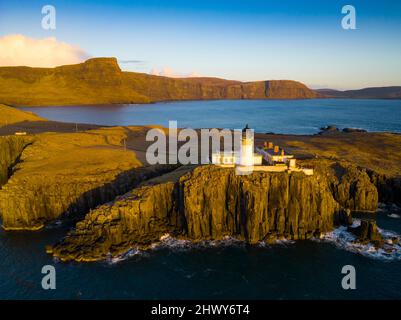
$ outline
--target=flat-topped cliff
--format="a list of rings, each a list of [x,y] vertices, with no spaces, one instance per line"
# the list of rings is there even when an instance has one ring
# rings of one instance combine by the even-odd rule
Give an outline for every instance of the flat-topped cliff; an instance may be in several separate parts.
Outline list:
[[[122,72],[115,58],[94,58],[80,64],[62,66],[54,68],[6,67],[0,67],[0,103],[12,105],[37,106],[45,105],[99,104],[122,103],[146,103],[159,101],[180,100],[226,99],[302,99],[323,97],[323,95],[311,90],[301,83],[289,80],[249,82],[234,81],[214,78],[171,78],[132,72]]]

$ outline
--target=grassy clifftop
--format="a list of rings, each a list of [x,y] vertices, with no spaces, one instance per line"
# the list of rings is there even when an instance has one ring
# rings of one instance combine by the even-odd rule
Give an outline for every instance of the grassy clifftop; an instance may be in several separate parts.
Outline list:
[[[26,121],[46,121],[46,119],[40,117],[30,112],[26,112],[1,104],[0,104],[0,127],[5,125]]]
[[[301,83],[287,80],[250,82],[243,82],[212,78],[183,78],[177,79],[138,73],[121,71],[115,58],[94,58],[80,64],[63,66],[52,68],[10,67],[0,67],[0,103],[15,105],[33,106],[44,105],[100,104],[119,103],[147,103],[159,101],[178,100],[223,99],[293,99],[316,98],[322,96]]]

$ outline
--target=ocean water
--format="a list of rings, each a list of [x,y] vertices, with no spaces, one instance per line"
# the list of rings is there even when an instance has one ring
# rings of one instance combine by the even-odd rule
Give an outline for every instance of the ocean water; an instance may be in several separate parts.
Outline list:
[[[168,238],[153,250],[144,253],[134,251],[130,257],[119,261],[108,261],[93,263],[60,263],[45,253],[45,246],[58,240],[68,231],[69,225],[48,229],[39,233],[18,232],[13,234],[0,230],[0,299],[330,299],[401,299],[401,246],[397,247],[392,255],[384,255],[369,248],[344,246],[344,240],[350,235],[340,229],[326,235],[324,239],[294,242],[285,241],[271,246],[247,246],[231,240],[219,244],[211,243],[196,247]],[[306,100],[302,101],[220,101],[164,103],[140,106],[133,105],[90,107],[85,106],[41,108],[28,109],[50,119],[74,122],[96,123],[105,125],[154,124],[166,125],[168,120],[178,120],[179,126],[241,128],[246,121],[259,132],[295,133],[299,134],[316,133],[321,126],[334,123],[340,127],[358,127],[373,131],[401,131],[401,101],[369,100]],[[377,222],[383,233],[401,235],[400,208],[382,208],[377,215]],[[55,266],[57,274],[57,289],[46,291],[41,288],[42,267],[49,264]],[[341,286],[342,277],[341,270],[344,265],[353,265],[356,269],[356,290],[343,290]]]
[[[83,106],[24,108],[48,119],[67,122],[88,123],[103,125],[142,125],[155,124],[168,126],[168,121],[177,120],[179,127],[206,128],[220,128],[241,129],[247,123],[258,132],[290,133],[295,134],[314,134],[323,126],[334,124],[341,128],[347,127],[362,128],[371,131],[384,131],[401,132],[401,100],[377,100],[318,99],[314,100],[233,100],[191,101],[160,103],[144,105],[117,105]]]
[[[165,245],[145,253],[135,254],[124,260],[112,263],[108,261],[82,264],[57,262],[44,252],[45,245],[53,243],[66,232],[66,228],[51,229],[39,234],[31,233],[7,233],[0,230],[0,299],[401,299],[401,260],[395,256],[387,259],[341,248],[333,241],[315,241],[284,242],[270,246],[246,246],[236,242],[217,245],[212,244],[194,247],[183,245],[177,241],[170,241]],[[45,290],[41,289],[42,267],[49,264],[55,266],[57,278],[56,290]],[[341,270],[344,265],[353,265],[356,269],[356,290],[343,290],[341,286],[342,277]],[[401,234],[401,219],[389,217],[387,213],[381,211],[377,218],[380,227]]]

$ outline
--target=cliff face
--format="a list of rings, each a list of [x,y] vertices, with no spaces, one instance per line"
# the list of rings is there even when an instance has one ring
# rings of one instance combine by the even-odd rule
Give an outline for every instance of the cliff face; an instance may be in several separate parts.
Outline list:
[[[28,180],[22,187],[20,182],[13,178],[0,192],[0,210],[4,230],[38,230],[57,219],[67,217],[77,219],[90,210],[101,204],[111,201],[117,196],[130,190],[141,182],[170,169],[160,167],[160,171],[155,168],[134,168],[126,170],[99,171],[95,174],[87,173],[83,176],[78,176],[62,182],[63,176],[52,176],[34,177]]]
[[[135,91],[132,87],[129,82],[124,82],[123,75],[115,59],[92,59],[81,64],[49,68],[5,67],[0,67],[0,102],[11,105],[24,105],[26,106],[84,104],[128,103],[133,102],[144,103],[149,102],[148,98]]]
[[[13,166],[17,163],[20,156],[25,147],[30,143],[30,138],[15,136],[7,136],[3,137],[0,137],[0,188],[7,182],[12,170]]]
[[[131,72],[122,72],[115,58],[95,58],[80,64],[49,68],[7,67],[0,67],[0,102],[13,105],[58,105],[83,104],[134,103],[147,103],[156,101],[177,100],[225,99],[298,99],[324,97],[299,82],[291,81],[277,81],[243,82],[212,78],[188,78],[178,79]]]
[[[157,240],[167,232],[173,233],[177,231],[178,221],[178,216],[174,208],[174,183],[166,183],[155,186],[139,188],[128,194],[118,198],[111,204],[105,204],[88,213],[83,220],[77,223],[74,231],[70,232],[65,240],[51,249],[54,255],[65,261],[69,260],[84,261],[94,261],[104,259],[110,254],[115,255],[121,253],[137,243],[146,246]]]
[[[180,179],[180,189],[182,204],[181,212],[186,222],[186,232],[189,238],[197,240],[204,239],[219,239],[227,235],[234,235],[250,243],[254,243],[266,240],[273,240],[280,237],[291,239],[306,239],[331,229],[333,225],[333,216],[338,207],[331,194],[327,184],[316,176],[306,176],[301,173],[272,173],[256,172],[247,176],[236,176],[233,169],[224,169],[212,167],[204,167],[196,170]]]
[[[395,177],[389,177],[383,174],[380,174],[373,171],[369,171],[368,173],[371,179],[372,183],[376,186],[378,193],[381,202],[392,203],[396,203],[399,207],[401,204],[401,176]]]
[[[232,169],[225,169],[212,166],[202,166],[183,176],[177,181],[170,181],[138,188],[113,202],[99,207],[88,214],[64,240],[49,250],[57,257],[63,260],[92,261],[102,259],[122,253],[133,246],[146,247],[167,232],[180,237],[193,240],[217,240],[227,236],[234,236],[249,243],[256,243],[260,241],[271,241],[283,237],[290,239],[307,239],[332,229],[335,214],[339,209],[339,205],[334,199],[325,180],[317,176],[306,176],[300,173],[290,175],[286,173],[268,173],[256,172],[248,176],[236,176]]]
[[[22,139],[17,137],[5,137],[0,139],[2,154],[7,155],[2,160],[1,168],[3,182],[11,164],[19,157],[20,161],[14,168],[14,172],[0,190],[0,210],[3,226],[6,230],[36,230],[41,228],[46,224],[64,216],[76,217],[103,203],[113,200],[117,195],[126,193],[143,180],[172,169],[168,166],[143,168],[133,152],[124,150],[121,141],[127,137],[127,132],[122,128],[95,130],[83,133],[63,134],[45,134],[35,137],[35,141],[24,149],[26,145]]]
[[[276,144],[281,146],[296,157],[301,165],[314,168],[319,171],[329,179],[333,194],[341,205],[357,211],[376,211],[377,199],[381,202],[389,202],[401,204],[401,147],[401,135],[393,133],[341,132],[333,132],[328,134],[308,136],[255,134],[256,145],[262,146],[264,141],[272,141]]]
[[[355,211],[375,212],[378,208],[379,194],[374,182],[372,182],[366,170],[359,168],[354,165],[336,162],[329,165],[325,164],[317,165],[315,170],[319,171],[326,176],[328,182],[334,198],[343,207]]]
[[[75,133],[46,133],[33,136],[14,136],[0,137],[0,159],[1,167],[0,212],[4,228],[11,230],[36,230],[53,221],[65,216],[82,219],[63,241],[52,248],[54,255],[66,260],[92,261],[119,254],[134,246],[146,248],[166,233],[193,241],[222,239],[226,236],[233,236],[248,243],[269,242],[282,237],[289,239],[306,239],[331,229],[334,223],[350,224],[350,211],[376,211],[379,199],[383,202],[399,202],[400,196],[399,162],[400,156],[397,148],[401,139],[400,135],[357,133],[312,136],[256,135],[256,144],[270,140],[294,152],[300,165],[314,168],[314,176],[306,176],[300,173],[270,173],[256,172],[248,176],[236,176],[234,170],[214,166],[190,167],[184,166],[174,171],[171,166],[159,166],[143,167],[142,163],[147,144],[143,142],[147,127],[115,127],[97,129]],[[385,160],[372,151],[378,143],[388,156]]]

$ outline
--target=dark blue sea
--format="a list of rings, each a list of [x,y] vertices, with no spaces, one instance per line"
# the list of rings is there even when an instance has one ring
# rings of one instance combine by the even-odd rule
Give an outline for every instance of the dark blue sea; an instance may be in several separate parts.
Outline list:
[[[216,299],[382,299],[401,299],[401,250],[389,255],[382,252],[375,252],[372,248],[347,246],[340,240],[349,237],[346,231],[338,230],[330,234],[323,240],[300,241],[295,243],[284,241],[271,246],[248,246],[229,240],[222,244],[211,243],[194,247],[173,239],[149,252],[135,254],[124,260],[82,264],[57,262],[45,253],[45,246],[53,243],[65,234],[67,227],[62,226],[37,233],[8,233],[0,230],[0,299],[189,299],[193,298]],[[28,108],[41,116],[54,120],[83,123],[93,123],[105,125],[168,124],[168,120],[177,120],[179,127],[194,127],[241,128],[245,122],[260,132],[307,134],[316,133],[320,127],[331,124],[341,127],[353,127],[376,131],[401,132],[401,101],[392,100],[332,100],[257,101],[217,101],[160,103],[149,105],[123,105],[92,107],[87,106]],[[401,235],[401,222],[399,208],[382,208],[377,214],[378,224],[382,231],[394,235]],[[56,290],[45,291],[41,287],[42,267],[49,264],[55,266],[57,277]],[[341,284],[343,265],[353,265],[356,270],[356,290],[343,290]]]
[[[221,128],[240,129],[247,123],[258,132],[290,133],[295,134],[315,134],[322,126],[334,124],[341,128],[347,127],[362,128],[371,131],[384,131],[401,132],[401,100],[370,100],[328,99],[317,99],[313,100],[226,100],[174,102],[139,105],[111,105],[26,108],[26,110],[34,112],[43,117],[53,120],[78,123],[89,123],[103,125],[144,125],[155,124],[167,126],[169,121],[178,121],[178,127],[207,128]]]

